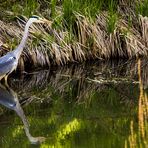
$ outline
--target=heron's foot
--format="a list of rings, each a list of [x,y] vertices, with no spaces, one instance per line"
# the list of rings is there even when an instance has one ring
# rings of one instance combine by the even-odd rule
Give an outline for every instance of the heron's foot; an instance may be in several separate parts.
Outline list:
[[[1,83],[0,82],[0,86],[1,88],[6,90],[7,89],[6,86]]]
[[[46,139],[45,137],[30,137],[29,139],[32,144],[35,144],[44,142]]]

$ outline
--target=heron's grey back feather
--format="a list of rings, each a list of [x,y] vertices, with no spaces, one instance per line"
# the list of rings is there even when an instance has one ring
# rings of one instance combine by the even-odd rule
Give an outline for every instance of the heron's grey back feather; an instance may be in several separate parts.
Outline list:
[[[6,56],[0,57],[0,76],[4,76],[3,75],[8,73],[12,71],[12,67],[15,65],[16,57],[12,55],[14,54],[11,53],[7,53],[9,54],[4,55]]]

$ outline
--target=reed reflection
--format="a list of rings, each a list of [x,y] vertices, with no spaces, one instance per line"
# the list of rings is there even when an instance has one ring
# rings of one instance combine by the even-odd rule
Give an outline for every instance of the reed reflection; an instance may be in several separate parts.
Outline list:
[[[22,121],[24,126],[24,128],[26,135],[31,143],[34,144],[40,143],[44,141],[45,141],[45,137],[33,137],[30,133],[29,129],[29,125],[27,119],[21,106],[18,99],[17,93],[13,91],[13,89],[8,86],[7,86],[0,84],[0,104],[10,109],[15,111]]]
[[[129,147],[147,147],[148,143],[148,128],[147,130],[148,124],[148,97],[146,92],[147,84],[148,84],[145,78],[146,78],[146,72],[142,65],[144,64],[142,62],[139,58],[137,65],[138,72],[139,84],[139,91],[138,108],[138,132],[135,131],[134,128],[135,123],[132,120],[131,123],[131,127],[130,125],[131,133],[128,139],[128,143],[126,140],[125,142],[125,146],[126,148],[129,144]]]

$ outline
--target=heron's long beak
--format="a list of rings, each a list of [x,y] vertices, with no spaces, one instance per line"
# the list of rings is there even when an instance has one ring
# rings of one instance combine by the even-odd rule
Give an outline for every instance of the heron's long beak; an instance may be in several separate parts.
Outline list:
[[[52,22],[48,20],[43,18],[44,19],[40,18],[41,19],[37,20],[37,23],[48,23],[46,24],[51,25],[52,23]]]

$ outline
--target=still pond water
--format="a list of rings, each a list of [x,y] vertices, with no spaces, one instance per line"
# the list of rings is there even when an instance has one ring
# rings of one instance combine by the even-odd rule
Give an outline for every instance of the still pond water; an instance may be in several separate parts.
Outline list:
[[[10,87],[0,84],[0,148],[26,148],[30,147],[53,148],[114,148],[139,147],[144,148],[148,146],[148,99],[147,95],[148,91],[148,71],[147,60],[136,60],[126,62],[116,61],[112,61],[101,63],[74,65],[48,70],[30,73],[26,73],[20,78],[11,78],[9,82]]]

